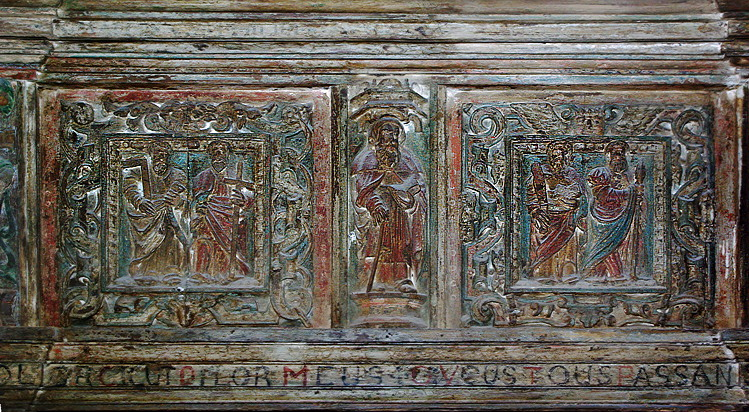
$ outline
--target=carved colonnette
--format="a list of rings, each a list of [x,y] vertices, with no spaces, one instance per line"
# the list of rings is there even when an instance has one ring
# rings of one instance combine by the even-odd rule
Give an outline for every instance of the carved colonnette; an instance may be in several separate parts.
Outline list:
[[[97,325],[194,327],[209,325],[273,325],[319,327],[329,324],[328,286],[330,273],[329,180],[328,106],[324,92],[171,93],[167,92],[48,91],[46,101],[49,117],[45,125],[42,155],[44,189],[49,193],[43,222],[45,242],[57,252],[46,255],[44,277],[59,284],[59,302],[49,299],[47,309],[53,314],[60,313],[64,324],[92,323]]]

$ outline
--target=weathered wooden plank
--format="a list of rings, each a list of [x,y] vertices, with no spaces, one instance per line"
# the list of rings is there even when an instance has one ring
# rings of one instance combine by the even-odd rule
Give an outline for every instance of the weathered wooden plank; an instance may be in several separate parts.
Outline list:
[[[46,357],[50,347],[51,346],[46,344],[24,343],[4,343],[0,348],[0,362],[11,361],[43,361]]]
[[[292,73],[270,74],[257,70],[250,76],[216,73],[98,73],[70,73],[49,71],[41,74],[40,83],[46,85],[100,85],[114,88],[126,83],[136,87],[195,87],[195,82],[200,82],[201,87],[232,86],[248,86],[255,87],[262,85],[277,87],[300,86],[307,87],[348,83],[355,74],[327,73]],[[662,73],[647,75],[636,74],[634,70],[623,70],[611,69],[618,74],[606,75],[602,72],[597,74],[581,70],[577,72],[572,71],[566,74],[554,73],[549,74],[535,73],[526,76],[519,74],[428,74],[423,76],[440,84],[474,87],[541,86],[552,80],[555,85],[600,86],[618,86],[626,84],[632,87],[684,87],[692,89],[696,87],[717,88],[727,85],[740,85],[743,78],[737,73],[730,75],[713,72],[708,72],[704,74]],[[379,70],[369,74],[386,74]]]
[[[184,364],[57,364],[45,364],[43,385],[50,388],[66,387],[73,391],[98,387],[131,390],[144,387],[175,390],[210,388],[230,391],[255,388],[260,396],[275,389],[303,388],[328,390],[343,389],[395,390],[417,388],[428,390],[460,389],[513,388],[521,390],[528,388],[541,388],[572,390],[579,388],[638,390],[659,387],[666,390],[674,387],[718,388],[729,389],[739,386],[737,364],[706,363],[694,364],[592,364],[544,363],[508,364],[498,362],[478,364],[338,364],[334,365],[316,364],[202,364],[198,363]],[[19,380],[9,381],[7,386],[21,387],[40,381],[39,369],[29,369],[19,371],[25,374]]]
[[[716,2],[719,10],[722,12],[745,12],[749,11],[749,1],[745,0],[717,0]]]
[[[728,34],[728,38],[744,38],[749,36],[749,21],[741,19],[743,20],[728,20],[727,24]]]
[[[8,0],[0,4],[0,16],[28,17],[45,17],[50,19],[57,16],[57,9],[55,6],[59,5],[59,0]],[[33,6],[28,5],[26,6],[21,5],[18,3],[26,2],[30,3],[38,1],[39,5]],[[46,6],[42,4],[46,2]]]
[[[728,56],[744,56],[749,55],[749,41],[734,40],[723,44],[723,49],[724,53]]]
[[[626,13],[606,14],[573,13],[557,14],[532,12],[519,14],[506,14],[495,8],[491,13],[471,14],[407,13],[368,13],[358,9],[356,13],[338,13],[310,12],[300,13],[241,11],[226,12],[215,10],[197,11],[133,11],[108,9],[104,10],[77,10],[57,8],[58,18],[78,19],[85,18],[91,19],[110,20],[148,19],[153,20],[184,20],[207,21],[219,20],[238,21],[247,20],[292,21],[306,20],[313,21],[376,21],[386,19],[396,21],[422,22],[426,21],[443,22],[489,22],[502,23],[511,22],[534,23],[618,22],[677,22],[681,21],[706,22],[721,20],[724,15],[716,12],[700,13],[690,13],[684,10],[666,14],[630,14]]]
[[[487,328],[424,330],[370,329],[328,330],[280,329],[276,328],[190,329],[178,330],[160,329],[79,327],[60,331],[59,335],[52,335],[56,328],[38,328],[47,332],[36,337],[32,334],[37,328],[13,328],[20,329],[17,335],[0,328],[0,338],[6,340],[31,340],[85,342],[119,342],[123,341],[146,342],[207,342],[264,343],[287,342],[310,343],[349,343],[376,344],[384,342],[413,343],[536,343],[578,342],[593,343],[672,343],[715,344],[720,342],[720,334],[705,332],[688,332],[671,329],[640,329],[626,330],[608,329],[602,332],[592,329],[571,330],[525,327],[501,329]]]
[[[667,1],[656,3],[645,0],[632,0],[620,1],[615,4],[601,0],[565,0],[552,3],[541,0],[532,0],[526,1],[514,0],[499,2],[488,0],[473,1],[469,3],[440,0],[421,1],[416,4],[394,0],[379,1],[359,0],[340,2],[332,0],[314,1],[309,0],[299,1],[287,0],[268,2],[253,0],[243,0],[235,1],[225,0],[213,1],[209,4],[196,0],[181,1],[177,3],[166,0],[153,1],[139,0],[123,3],[111,1],[79,0],[66,0],[61,7],[73,10],[129,10],[148,11],[153,10],[206,11],[248,11],[305,13],[305,12],[356,13],[364,11],[376,13],[388,12],[431,13],[505,13],[509,14],[524,13],[594,13],[598,14],[619,13],[681,13],[686,12],[703,13],[716,11],[714,4],[707,0]]]
[[[375,402],[386,405],[404,407],[415,404],[422,408],[426,405],[452,406],[501,403],[506,408],[514,410],[520,405],[530,402],[536,406],[587,405],[593,407],[605,404],[609,406],[635,404],[655,406],[672,403],[668,400],[679,399],[680,405],[700,404],[705,406],[735,403],[743,400],[743,391],[739,389],[703,389],[695,388],[662,390],[664,389],[620,390],[584,388],[578,390],[550,391],[546,388],[522,388],[524,390],[495,388],[482,389],[470,388],[431,389],[425,388],[399,389],[397,395],[398,400],[394,400],[394,391],[385,390],[325,389],[306,390],[274,389],[259,391],[255,389],[233,390],[196,390],[144,391],[134,393],[126,390],[109,389],[105,391],[60,389],[52,388],[40,393],[38,401],[43,407],[64,409],[71,404],[81,406],[83,399],[94,404],[113,406],[127,402],[144,405],[155,404],[195,403],[195,399],[211,399],[215,402],[235,402],[239,399],[246,399],[241,404],[265,402],[267,406],[294,403],[333,405],[343,402],[371,406]]]
[[[4,53],[0,52],[0,63],[6,64],[17,65],[38,65],[44,62],[44,55],[28,55],[21,53]]]
[[[45,7],[55,7],[61,5],[61,0],[5,0],[3,3],[4,6],[15,7],[32,7],[36,8]]]
[[[102,59],[96,58],[66,58],[50,57],[46,62],[46,68],[49,73],[122,73],[240,73],[259,72],[265,74],[274,73],[364,73],[368,72],[420,70],[424,73],[477,74],[495,74],[502,75],[520,73],[531,75],[539,73],[551,74],[606,73],[613,75],[628,74],[640,74],[644,70],[656,70],[659,75],[680,74],[697,76],[725,72],[727,64],[722,60],[690,62],[674,60],[647,60],[637,61],[636,68],[632,60],[579,60],[575,61],[556,59],[542,60],[504,59],[474,59],[469,61],[457,59],[362,59],[338,60],[311,58],[305,59],[151,59],[129,58]]]
[[[44,14],[36,16],[23,15],[19,16],[14,13],[4,13],[0,9],[0,34],[4,37],[39,37],[46,38],[52,35],[52,21],[53,15],[49,14]]]
[[[346,43],[334,42],[324,43],[282,42],[100,42],[93,43],[64,42],[54,42],[56,57],[93,57],[188,58],[237,58],[244,57],[267,58],[292,58],[309,57],[343,59],[362,58],[375,55],[383,59],[403,58],[422,59],[437,56],[459,59],[494,58],[510,55],[514,58],[533,59],[548,59],[560,54],[573,59],[593,56],[630,59],[664,58],[689,59],[722,58],[721,44],[716,42],[581,43],[537,43],[532,44],[491,42],[485,43],[372,43],[354,42]]]
[[[722,21],[706,22],[654,22],[645,26],[635,23],[599,23],[557,24],[486,23],[422,22],[418,23],[385,21],[353,22],[315,22],[301,21],[291,24],[287,22],[247,21],[232,22],[226,21],[186,21],[182,22],[139,20],[118,21],[77,19],[56,21],[53,25],[53,34],[59,38],[118,39],[146,38],[155,39],[183,39],[246,40],[261,39],[329,41],[336,40],[408,40],[495,41],[499,39],[530,42],[587,41],[651,41],[656,40],[703,41],[718,40],[725,37],[728,25]]]
[[[0,41],[0,52],[11,54],[46,55],[52,48],[51,44],[45,40],[34,40],[10,38],[2,38]]]

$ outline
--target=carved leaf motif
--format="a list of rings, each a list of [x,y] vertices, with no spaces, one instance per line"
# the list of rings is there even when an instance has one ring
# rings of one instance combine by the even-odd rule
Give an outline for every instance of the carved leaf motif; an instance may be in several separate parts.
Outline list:
[[[274,205],[272,247],[275,256],[272,263],[273,270],[279,272],[272,278],[273,290],[271,303],[280,317],[289,321],[299,321],[305,326],[309,326],[308,317],[313,305],[312,286],[312,274],[310,263],[312,233],[310,220],[311,208],[309,194],[306,189],[312,185],[312,176],[300,162],[301,159],[286,159],[285,164],[275,167],[279,172],[275,174],[272,189],[272,204]]]
[[[90,104],[82,102],[62,102],[61,106],[63,110],[61,117],[62,126],[61,153],[60,190],[62,194],[60,259],[64,294],[64,311],[70,318],[83,319],[90,317],[101,307],[101,296],[99,288],[99,256],[97,252],[97,244],[101,219],[100,214],[98,192],[101,185],[100,168],[100,157],[96,149],[99,137],[91,126],[94,120],[94,111]]]
[[[570,124],[559,117],[554,110],[552,105],[548,103],[517,103],[509,106],[539,134],[550,135],[560,135],[568,132]]]
[[[656,121],[663,109],[655,107],[645,106],[623,106],[622,113],[620,119],[612,126],[610,134],[617,135],[626,135],[639,136],[644,135],[654,127],[656,126]]]
[[[480,324],[491,324],[495,325],[506,324],[510,321],[510,312],[507,299],[500,295],[489,294],[491,295],[484,295],[475,300],[471,308],[472,318]]]
[[[699,111],[693,109],[689,109],[681,113],[672,123],[672,129],[676,137],[689,148],[699,148],[705,144],[707,127],[707,120],[704,114]]]

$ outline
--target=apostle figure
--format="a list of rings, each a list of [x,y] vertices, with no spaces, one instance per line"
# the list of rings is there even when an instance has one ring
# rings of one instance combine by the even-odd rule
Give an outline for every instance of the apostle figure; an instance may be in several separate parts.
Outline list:
[[[640,225],[641,217],[646,206],[643,197],[643,181],[645,177],[645,167],[641,164],[634,170],[630,169],[626,156],[628,145],[625,141],[613,141],[606,146],[607,165],[591,170],[587,178],[593,196],[590,212],[589,238],[583,265],[589,280],[613,282],[617,281],[638,280],[638,268],[643,262],[642,255],[643,251]]]
[[[577,171],[569,165],[569,158],[572,152],[572,145],[568,142],[551,142],[546,149],[547,157],[546,162],[532,164],[530,174],[526,182],[528,211],[531,217],[530,260],[528,275],[533,278],[557,281],[567,280],[578,271],[579,238],[582,232],[578,226],[580,206],[585,192],[582,179]]]
[[[223,141],[213,141],[206,147],[212,163],[192,180],[196,215],[192,223],[193,229],[193,272],[196,279],[205,283],[213,283],[226,284],[247,276],[251,271],[250,258],[248,254],[248,235],[250,228],[246,214],[253,203],[252,183],[243,179],[243,162],[240,160],[233,165],[229,165],[230,145]]]
[[[403,293],[417,293],[415,284],[422,262],[424,224],[426,216],[427,193],[422,170],[415,156],[400,144],[405,134],[402,124],[395,117],[383,116],[372,125],[368,139],[372,147],[364,150],[353,161],[352,172],[356,186],[355,205],[364,213],[365,223],[361,229],[365,233],[366,241],[363,252],[364,271],[367,279],[367,290],[397,291]]]
[[[153,285],[161,283],[179,283],[186,267],[187,241],[183,230],[179,223],[184,217],[186,206],[185,194],[187,185],[187,178],[184,172],[176,167],[171,160],[172,148],[167,142],[157,141],[149,146],[149,156],[126,159],[123,172],[125,207],[129,223],[131,259],[128,272],[136,283],[144,285]]]

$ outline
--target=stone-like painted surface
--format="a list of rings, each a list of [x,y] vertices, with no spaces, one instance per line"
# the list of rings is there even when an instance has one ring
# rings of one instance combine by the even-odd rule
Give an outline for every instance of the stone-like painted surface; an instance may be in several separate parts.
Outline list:
[[[747,20],[739,2],[677,1],[452,2],[213,1],[13,0],[0,9],[0,76],[19,86],[14,153],[0,148],[0,159],[10,159],[20,179],[17,207],[19,269],[16,284],[20,328],[0,326],[0,401],[4,410],[353,408],[358,409],[672,409],[741,410],[747,404],[747,335],[736,328],[745,324],[744,219],[746,130]]]

